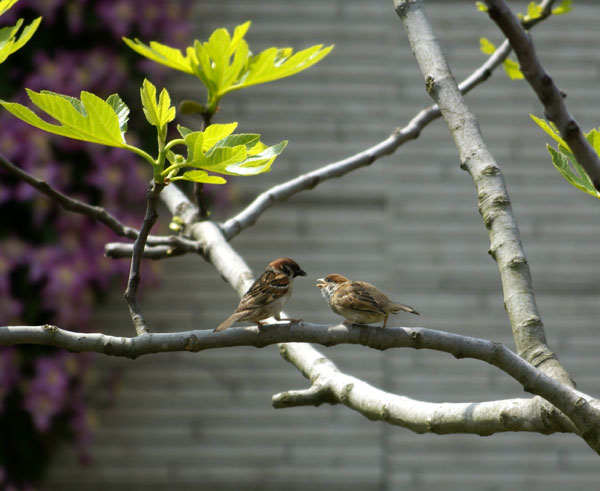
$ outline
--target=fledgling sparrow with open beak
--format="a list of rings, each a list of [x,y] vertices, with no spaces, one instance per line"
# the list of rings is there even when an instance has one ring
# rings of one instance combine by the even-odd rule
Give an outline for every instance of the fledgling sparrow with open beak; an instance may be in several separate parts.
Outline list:
[[[409,306],[392,301],[383,293],[370,283],[359,281],[352,281],[340,274],[331,274],[317,281],[317,285],[333,312],[342,316],[348,320],[343,323],[371,324],[383,320],[383,328],[386,327],[387,319],[390,314],[395,314],[400,311],[408,312],[419,315],[417,311]]]
[[[302,270],[296,262],[289,258],[280,258],[269,263],[262,275],[256,280],[242,298],[234,313],[222,322],[214,331],[221,331],[228,328],[235,322],[244,321],[255,322],[260,328],[263,324],[259,321],[272,317],[280,321],[280,312],[291,296],[293,287],[293,279],[297,276],[306,276],[306,272]],[[284,319],[294,321],[294,319]]]

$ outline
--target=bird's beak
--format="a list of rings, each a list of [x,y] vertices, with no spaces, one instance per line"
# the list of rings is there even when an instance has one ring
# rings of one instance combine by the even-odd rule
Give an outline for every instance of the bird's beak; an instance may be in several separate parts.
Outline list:
[[[318,288],[322,288],[326,286],[326,284],[325,280],[321,278],[322,279],[318,279],[316,285]]]
[[[304,270],[300,269],[295,273],[294,277],[301,276],[307,276],[307,274]]]

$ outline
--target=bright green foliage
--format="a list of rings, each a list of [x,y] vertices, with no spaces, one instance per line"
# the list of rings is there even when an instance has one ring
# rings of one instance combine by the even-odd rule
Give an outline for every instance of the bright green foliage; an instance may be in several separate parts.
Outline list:
[[[600,198],[600,192],[596,190],[591,180],[583,168],[577,161],[571,150],[567,144],[562,138],[558,130],[554,124],[543,119],[530,115],[533,120],[549,135],[558,143],[558,150],[546,144],[551,157],[553,164],[562,176],[570,183],[577,188],[595,197]],[[600,151],[600,131],[593,129],[589,132],[584,134],[586,138],[598,154]]]
[[[560,15],[565,14],[571,11],[572,9],[572,0],[562,0],[560,4],[552,9],[552,14],[555,15]]]
[[[476,1],[475,3],[478,10],[483,12],[487,12],[488,10],[487,6],[481,1]]]
[[[506,73],[511,80],[523,79],[524,77],[521,71],[517,62],[509,58],[508,58],[503,61],[503,66]],[[481,37],[480,40],[480,49],[484,54],[488,55],[492,55],[496,50],[496,46],[490,41],[486,38]]]
[[[273,81],[293,75],[315,64],[328,54],[334,46],[316,45],[293,54],[293,48],[269,48],[254,56],[250,51],[244,37],[250,25],[249,21],[236,27],[232,36],[226,29],[221,28],[214,31],[207,42],[194,41],[193,46],[187,47],[185,57],[180,50],[153,41],[147,45],[138,40],[123,38],[127,45],[140,54],[166,66],[197,76],[207,88],[207,103],[205,109],[208,113],[214,113],[221,98],[229,92],[254,85]]]
[[[15,4],[16,4],[18,0],[0,0],[0,16],[4,14],[7,11]]]
[[[251,176],[270,171],[271,166],[275,159],[285,148],[287,141],[268,147],[260,141],[260,134],[232,134],[237,124],[233,123],[225,125],[214,124],[210,126],[204,131],[193,131],[179,125],[178,129],[183,139],[180,143],[186,144],[187,155],[185,156],[169,152],[167,158],[173,164],[163,171],[162,175],[168,180],[186,180],[217,184],[227,182],[223,178],[206,174],[207,171],[219,174],[243,176]],[[179,170],[189,167],[196,169],[178,175]]]
[[[496,46],[486,38],[482,37],[481,39],[480,37],[480,49],[484,54],[488,55],[492,55],[496,50]]]
[[[541,5],[539,5],[532,1],[528,4],[527,11],[526,15],[520,14],[522,13],[517,14],[520,19],[525,22],[529,22],[538,18],[540,18],[543,12],[543,9]]]
[[[509,58],[508,58],[503,61],[503,66],[506,73],[511,80],[516,80],[523,79],[524,76],[520,69],[519,64],[515,61]]]
[[[160,128],[165,126],[175,118],[175,108],[171,106],[171,101],[170,96],[165,88],[161,91],[157,104],[156,93],[156,88],[152,83],[145,79],[140,90],[141,99],[144,113],[148,122],[152,125]]]
[[[41,21],[41,17],[38,17],[30,24],[24,27],[17,38],[17,34],[23,24],[23,19],[19,19],[15,25],[0,29],[0,63],[4,62],[8,57],[26,44],[36,31]],[[0,16],[8,10],[19,0],[0,0]]]
[[[15,116],[33,126],[52,133],[75,139],[102,144],[115,147],[127,147],[124,137],[129,110],[117,94],[113,94],[105,101],[93,94],[85,91],[81,91],[81,100],[68,96],[46,91],[36,92],[26,88],[28,94],[34,105],[59,122],[61,124],[55,124],[45,121],[28,108],[20,104],[0,101],[1,105]]]
[[[285,148],[287,140],[270,147],[261,142],[259,134],[232,134],[238,123],[209,125],[205,131],[193,131],[182,126],[178,127],[182,138],[166,142],[167,126],[176,116],[167,90],[163,89],[158,97],[156,87],[146,79],[140,91],[144,112],[149,123],[157,128],[159,151],[156,159],[141,149],[127,144],[125,140],[129,109],[116,93],[105,100],[83,90],[79,99],[47,91],[37,92],[26,89],[33,104],[60,124],[56,124],[45,120],[23,105],[0,100],[0,104],[18,118],[37,128],[66,137],[130,150],[146,159],[153,167],[155,181],[164,183],[181,179],[204,183],[219,184],[226,182],[223,177],[211,175],[207,173],[243,176],[252,176],[269,171],[274,160]],[[186,145],[187,156],[176,154],[171,148],[177,145]],[[181,169],[186,171],[180,176]]]

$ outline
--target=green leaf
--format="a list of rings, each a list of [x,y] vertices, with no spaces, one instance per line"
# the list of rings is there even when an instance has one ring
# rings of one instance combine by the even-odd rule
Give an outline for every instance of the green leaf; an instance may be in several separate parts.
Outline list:
[[[562,0],[562,2],[556,7],[552,9],[552,14],[555,15],[560,15],[565,14],[571,11],[572,9],[572,0]]]
[[[127,118],[123,116],[125,109],[115,99],[116,95],[112,96],[111,103],[103,100],[95,95],[88,92],[82,91],[80,95],[81,100],[72,97],[45,91],[38,93],[29,89],[26,89],[32,103],[61,124],[55,124],[45,121],[28,108],[20,104],[0,101],[1,105],[15,116],[33,126],[51,133],[75,139],[117,147],[127,147],[122,131],[122,125]],[[113,106],[121,107],[118,114]]]
[[[520,69],[519,64],[515,61],[509,58],[508,58],[503,61],[503,66],[507,75],[508,75],[511,80],[516,80],[525,78]]]
[[[177,180],[184,180],[201,183],[218,184],[222,184],[227,183],[225,179],[219,176],[213,176],[204,171],[198,170],[194,170],[190,171],[186,171],[183,175],[170,179],[174,181]]]
[[[245,146],[247,151],[251,150],[259,143],[260,135],[258,134],[236,134],[225,137],[212,146],[208,152],[207,155],[213,151],[218,148],[225,147],[235,147],[241,145]]]
[[[135,41],[125,38],[126,44],[140,54],[169,67],[196,75],[207,88],[207,98],[206,111],[214,113],[221,98],[229,92],[257,84],[269,82],[293,75],[308,68],[318,62],[330,52],[333,46],[316,45],[293,54],[292,48],[270,48],[257,55],[252,55],[245,40],[243,39],[250,25],[249,21],[236,27],[232,36],[225,28],[216,29],[205,43],[195,40],[192,46],[186,48],[186,56],[179,50],[152,41],[149,46],[136,39]]]
[[[192,74],[193,70],[191,66],[189,54],[184,57],[181,50],[167,46],[157,42],[152,41],[149,46],[145,44],[138,39],[133,40],[123,37],[124,42],[132,49],[138,53],[156,62],[177,70]]]
[[[292,48],[286,48],[280,49],[274,48],[270,48],[257,55],[250,58],[247,70],[238,81],[222,91],[223,94],[249,86],[273,81],[293,75],[302,71],[317,63],[328,54],[333,49],[333,45],[326,47],[322,45],[316,45],[292,55]]]
[[[523,18],[524,21],[530,21],[538,18],[541,17],[543,10],[542,6],[537,4],[533,1],[528,4],[527,13]]]
[[[539,126],[560,145],[568,149],[568,146],[565,141],[561,137],[559,132],[555,125],[551,121],[550,123],[543,119],[537,117],[532,114],[530,114],[531,119]]]
[[[2,15],[12,7],[18,0],[1,0],[0,3],[0,15]]]
[[[496,46],[492,43],[487,39],[487,38],[484,37],[480,38],[480,49],[484,54],[488,55],[492,55],[496,50]]]
[[[571,184],[582,191],[598,198],[600,198],[600,193],[595,188],[586,172],[575,159],[571,159],[562,153],[553,148],[549,145],[547,145],[553,164],[562,176]]]
[[[127,105],[121,99],[118,94],[113,94],[108,97],[106,101],[113,109],[118,117],[119,125],[123,139],[127,129],[127,124],[130,111]]]
[[[164,126],[175,118],[175,108],[169,104],[171,104],[170,96],[164,87],[159,96],[158,103],[156,97],[156,88],[152,83],[145,79],[141,88],[140,91],[144,114],[145,114],[147,120],[150,124],[159,128],[163,128]]]
[[[287,140],[270,147],[266,147],[261,143],[262,151],[254,155],[250,155],[242,161],[225,165],[221,165],[211,168],[211,171],[224,174],[242,176],[253,176],[270,171],[271,166],[275,159],[283,150],[287,144]]]
[[[15,52],[26,44],[31,38],[39,26],[42,17],[38,17],[30,24],[24,27],[19,36],[17,38],[16,36],[24,20],[19,19],[16,25],[11,27],[7,27],[0,29],[0,63],[4,62],[8,56]],[[3,7],[0,3],[0,9]]]
[[[488,10],[487,6],[481,1],[476,1],[475,3],[478,10],[483,12],[487,12]]]
[[[187,133],[184,137],[185,142],[188,150],[187,157],[185,161],[186,164],[191,165],[196,162],[204,162],[203,142],[204,136],[200,130],[196,132]]]
[[[223,139],[230,135],[236,129],[238,124],[237,122],[226,124],[213,124],[207,127],[204,132],[204,137],[203,150],[207,151],[215,145],[218,141]]]
[[[600,153],[600,133],[597,129],[593,129],[589,132],[584,134],[585,137],[590,144],[599,155]]]

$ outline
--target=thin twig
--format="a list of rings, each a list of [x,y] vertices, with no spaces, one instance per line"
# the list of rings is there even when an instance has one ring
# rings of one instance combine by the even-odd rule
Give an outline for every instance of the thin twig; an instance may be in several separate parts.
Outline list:
[[[121,222],[102,207],[98,206],[93,206],[70,197],[58,191],[52,187],[46,182],[38,179],[13,164],[0,154],[0,167],[30,185],[41,193],[45,195],[56,202],[65,209],[72,212],[82,214],[97,220],[105,225],[120,236],[134,239],[138,236],[138,231],[121,223]]]
[[[510,42],[516,54],[522,73],[544,107],[545,117],[556,125],[562,137],[590,178],[596,189],[600,191],[600,158],[592,146],[586,139],[579,125],[567,109],[563,94],[539,61],[530,36],[523,28],[517,18],[504,0],[486,0],[489,15]]]
[[[188,239],[184,237],[176,236],[149,236],[144,250],[143,257],[155,260],[168,258],[182,255],[188,253],[195,253],[202,254],[203,250],[203,246],[201,242]],[[114,259],[131,257],[133,253],[133,244],[117,242],[106,243],[104,250],[105,256]]]
[[[139,234],[134,243],[131,265],[126,290],[124,295],[126,299],[130,312],[133,324],[138,335],[149,333],[137,297],[137,292],[140,281],[140,266],[148,235],[152,227],[158,218],[157,205],[158,198],[164,186],[164,185],[151,179],[146,195],[147,199],[147,205],[144,220]]]
[[[52,187],[46,182],[38,179],[15,165],[0,154],[0,167],[30,185],[41,193],[54,201],[66,210],[75,213],[82,214],[98,221],[120,236],[135,240],[140,232],[135,228],[126,226],[104,208],[99,206],[93,206],[68,196]],[[147,244],[152,245],[167,245],[178,251],[191,252],[197,252],[201,245],[183,237],[173,235],[169,236],[160,236],[148,235]],[[134,245],[130,244],[131,252]],[[127,257],[131,257],[130,251]]]

